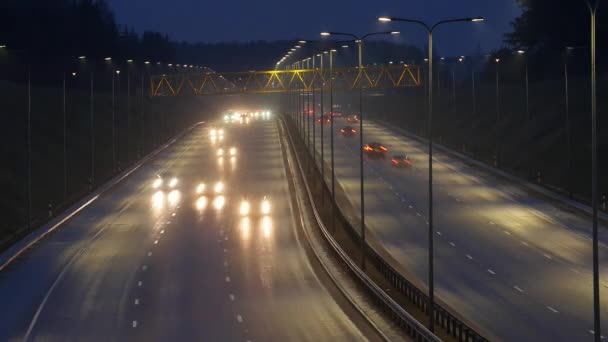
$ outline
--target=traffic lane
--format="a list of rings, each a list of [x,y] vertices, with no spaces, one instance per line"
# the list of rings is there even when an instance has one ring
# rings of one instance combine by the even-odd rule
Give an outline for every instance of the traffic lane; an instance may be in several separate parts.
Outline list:
[[[590,218],[557,207],[552,203],[529,193],[520,187],[498,179],[490,174],[474,168],[439,152],[436,156],[435,168],[446,171],[437,173],[436,178],[438,194],[447,194],[454,200],[458,198],[464,202],[475,203],[497,203],[497,209],[484,212],[488,220],[504,225],[512,231],[521,235],[523,239],[538,246],[548,253],[554,254],[585,272],[589,272],[588,261],[591,257],[591,249],[589,248]],[[416,151],[412,154],[418,157],[416,164],[420,169],[426,170],[428,160],[425,154],[426,147],[418,142],[400,139],[387,129],[370,123],[368,131],[372,136],[389,141],[390,145],[408,151]],[[601,243],[601,260],[608,260],[608,249],[605,243]],[[608,230],[601,228],[602,242],[607,240]],[[504,207],[511,209],[505,213]],[[540,234],[543,239],[537,239]]]
[[[590,243],[587,237],[556,227],[552,220],[545,215],[528,208],[493,189],[470,181],[471,177],[460,177],[442,163],[437,163],[436,171],[437,187],[435,199],[438,208],[442,208],[437,218],[438,226],[447,229],[451,226],[458,226],[458,235],[453,237],[465,243],[472,241],[479,242],[481,238],[485,243],[480,244],[491,255],[496,254],[495,250],[502,251],[510,250],[503,255],[503,264],[509,266],[518,260],[511,260],[513,252],[523,248],[531,254],[526,263],[526,269],[534,274],[541,274],[551,267],[558,268],[565,278],[575,275],[583,275],[585,280],[589,280],[591,276],[590,261]],[[388,179],[388,183],[397,185],[396,188],[417,190],[411,192],[413,201],[422,205],[422,212],[426,209],[424,205],[427,199],[424,195],[429,189],[424,189],[427,178],[416,172],[404,174],[391,170],[385,165],[379,165],[379,172]],[[590,281],[579,283],[579,289],[564,288],[563,293],[586,291],[591,285]],[[482,192],[486,194],[484,198],[470,199],[469,192]],[[604,248],[599,256],[603,261],[607,258],[607,252]],[[451,184],[445,184],[440,181],[445,178],[450,178]],[[441,215],[447,218],[447,225],[441,224]],[[466,221],[459,225],[458,219],[467,215]],[[602,285],[608,285],[606,277],[603,277]],[[542,286],[538,291],[545,292]],[[496,196],[488,195],[496,192]],[[567,283],[560,283],[557,287]],[[500,236],[491,237],[496,234]]]
[[[346,308],[339,305],[316,274],[297,235],[283,160],[279,139],[277,122],[264,126],[264,133],[252,132],[247,144],[247,156],[251,163],[243,166],[245,171],[238,179],[244,183],[238,186],[241,193],[254,194],[252,200],[264,192],[272,202],[272,214],[265,217],[253,214],[248,217],[238,217],[236,207],[232,211],[235,215],[234,221],[224,239],[224,245],[228,250],[228,275],[231,279],[229,286],[237,312],[237,320],[256,340],[294,340],[313,341],[377,339],[377,335],[366,328],[367,323],[357,326],[352,319],[353,311],[348,303]],[[252,202],[252,209],[257,207],[258,203]]]
[[[396,208],[392,211],[388,210],[397,202],[392,196],[392,192],[387,189],[384,181],[378,178],[368,176],[366,179],[366,213],[371,226],[380,227],[381,232],[393,232],[381,240],[390,248],[397,243],[402,242],[411,241],[410,237],[403,235],[403,220],[400,220],[395,226],[391,227],[390,222],[387,222],[387,217],[386,212],[402,212],[408,209],[400,208]],[[356,208],[358,205],[359,189],[358,184],[359,176],[357,168],[358,160],[353,163],[353,158],[345,157],[337,157],[337,163],[338,167],[337,172],[340,176],[338,181],[343,182],[343,172],[347,172],[350,177],[346,182],[347,184],[344,188],[348,189],[350,185],[353,189],[351,196]],[[424,228],[426,223],[420,213],[416,211],[417,222],[412,222],[412,227],[419,227],[423,233],[419,236],[422,246],[417,246],[418,250],[422,250],[426,252],[426,239],[427,232]],[[513,285],[504,284],[502,288],[502,293],[509,295],[513,294],[519,295],[518,291],[513,289]],[[397,255],[400,261],[404,259],[403,250],[411,251],[411,245],[406,248],[398,248],[392,251],[393,255]],[[417,273],[423,280],[427,269],[419,266],[416,268],[416,264],[410,263],[409,268],[417,269]],[[497,271],[487,268],[480,268],[482,278],[495,276],[489,271],[495,272]],[[540,311],[541,316],[547,314],[552,309],[539,305],[544,311]],[[460,279],[460,275],[447,275],[445,279]],[[348,156],[348,151],[338,151],[337,156]],[[451,248],[455,249],[456,245],[453,241],[445,242]],[[350,162],[350,164],[345,166],[341,172],[340,166],[344,162]],[[463,254],[459,256],[468,260],[469,254]],[[488,258],[480,258],[480,260],[492,260],[491,254]],[[380,216],[379,222],[373,223],[377,217],[375,216]],[[545,272],[548,274],[547,279],[551,278],[551,272]],[[586,330],[581,330],[579,325],[578,331],[584,333]],[[486,290],[484,293],[492,292]],[[415,209],[410,206],[410,210]]]
[[[92,339],[96,336],[133,340],[167,339],[206,340],[272,339],[282,336],[321,340],[326,336],[342,336],[346,339],[362,339],[361,334],[319,282],[306,292],[301,283],[308,284],[313,273],[304,271],[301,264],[284,263],[283,259],[290,260],[275,246],[278,251],[270,269],[267,252],[256,258],[256,253],[243,255],[243,266],[239,258],[228,262],[229,248],[220,244],[229,241],[221,236],[232,226],[241,197],[247,195],[252,199],[263,192],[273,199],[273,212],[286,213],[286,186],[276,179],[285,180],[280,159],[265,155],[276,153],[276,147],[268,147],[271,141],[263,141],[258,144],[239,138],[245,147],[239,150],[238,168],[234,169],[223,168],[215,149],[207,150],[207,164],[178,162],[172,171],[179,175],[183,190],[173,208],[165,207],[151,207],[160,220],[150,242],[137,245],[140,255],[138,265],[129,277],[128,290],[122,290],[120,317],[87,315],[88,320],[80,322],[87,330],[78,329],[69,336],[79,339]],[[89,262],[83,257],[82,267],[75,266],[70,274],[55,292],[60,295],[49,300],[49,310],[42,313],[37,328],[37,336],[51,337],[69,330],[67,317],[83,317],[81,313],[87,311],[82,302],[97,308],[113,293],[101,285],[81,296],[74,295],[74,300],[56,309],[66,294],[79,292]],[[273,233],[279,238],[278,245],[287,247],[307,264],[306,256],[293,245],[293,227],[282,221],[287,218],[278,216],[276,229],[286,229],[284,239],[282,234],[269,232],[276,224],[272,222],[260,230],[263,237]],[[201,204],[202,197],[194,194],[196,186],[201,180],[201,175],[211,184],[220,178],[225,186],[225,194],[205,193],[206,205]],[[256,276],[242,284],[223,272],[232,265],[240,269],[235,276],[244,271],[256,270]],[[269,295],[260,293],[274,277],[279,279]],[[319,300],[302,310],[302,297]],[[232,304],[237,297],[250,306],[241,308]],[[280,300],[288,304],[291,300],[300,306],[269,305]],[[298,319],[285,320],[293,311],[294,307],[298,308]],[[257,138],[267,136],[262,129],[250,131]],[[319,333],[310,333],[325,323],[332,328],[318,329]],[[231,294],[227,290],[231,283],[237,286]],[[189,152],[194,156],[199,155],[200,147]],[[250,263],[264,259],[258,268]],[[95,335],[105,328],[111,333]],[[248,131],[240,131],[237,136],[244,137]],[[112,326],[111,322],[121,321],[120,326]],[[277,321],[283,321],[284,325],[277,329]],[[279,277],[284,273],[292,274],[288,277]],[[322,315],[318,312],[335,313]],[[303,290],[290,292],[294,288]]]
[[[93,204],[85,208],[68,222],[31,248],[14,261],[0,273],[0,298],[4,308],[0,312],[0,340],[19,339],[23,337],[41,302],[60,273],[75,256],[86,249],[96,234],[106,234],[120,226],[115,224],[127,209],[133,206],[139,208],[148,207],[138,201],[139,193],[147,191],[149,184],[147,180],[152,179],[159,169],[169,165],[173,157],[179,156],[192,141],[189,137],[177,142],[162,152],[154,159],[142,166],[118,186],[99,197]]]
[[[472,267],[466,257],[457,252],[447,242],[437,244],[436,255],[436,295],[452,307],[458,308],[459,313],[496,335],[509,340],[538,340],[542,336],[546,338],[553,335],[539,335],[537,331],[541,328],[551,329],[553,322],[540,319],[547,311],[541,306],[532,306],[525,297],[517,296],[509,287],[494,279],[486,269],[479,267]],[[394,202],[377,193],[381,186],[374,180],[366,181],[366,221],[371,234],[375,236],[388,232],[386,239],[379,239],[391,255],[410,272],[414,274],[421,283],[426,284],[428,252],[427,247],[428,231],[416,221],[417,216],[402,210],[394,210],[394,214],[387,214]],[[337,158],[336,162],[339,166],[336,170],[341,187],[346,191],[356,209],[359,204],[358,198],[359,184],[358,171],[351,165],[344,165]],[[518,328],[514,329],[512,324],[518,324]],[[524,317],[521,322],[516,317]],[[345,178],[344,173],[351,174]]]

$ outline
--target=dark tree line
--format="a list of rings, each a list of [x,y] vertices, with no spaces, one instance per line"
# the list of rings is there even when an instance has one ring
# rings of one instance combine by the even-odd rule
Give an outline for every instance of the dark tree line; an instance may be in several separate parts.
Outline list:
[[[554,68],[554,63],[562,63],[564,58],[568,58],[574,72],[587,72],[589,63],[589,53],[591,30],[589,4],[601,3],[598,8],[597,15],[597,31],[596,36],[598,69],[607,71],[608,65],[603,62],[608,54],[607,44],[602,43],[608,40],[608,4],[599,0],[515,0],[522,9],[522,14],[512,21],[512,31],[504,34],[504,41],[509,48],[496,51],[496,57],[507,57],[520,49],[525,50],[531,64],[537,66],[534,70],[542,73],[543,69]],[[562,58],[554,58],[558,55]]]
[[[140,58],[171,59],[174,55],[174,48],[167,36],[154,32],[146,32],[141,36],[137,36],[133,31],[126,28],[120,31],[113,13],[104,0],[3,0],[0,4],[0,44],[5,45],[11,50],[27,56],[33,61],[44,61],[49,59],[82,56],[93,58],[103,58],[109,56],[116,58]]]
[[[0,5],[0,44],[5,45],[12,51],[17,53],[23,62],[25,55],[29,63],[51,64],[53,60],[81,56],[98,60],[108,57],[118,60],[132,59],[175,64],[191,64],[210,67],[220,71],[263,69],[273,68],[276,61],[298,42],[296,41],[271,41],[231,42],[210,44],[204,43],[174,42],[167,35],[157,32],[145,32],[139,35],[127,27],[119,27],[112,11],[104,0],[1,0]],[[366,52],[366,60],[374,62],[385,62],[392,58],[397,61],[404,59],[408,60],[421,59],[419,50],[410,46],[374,42]],[[303,59],[321,50],[328,50],[332,45],[328,42],[323,44],[314,43],[306,44],[294,59]]]

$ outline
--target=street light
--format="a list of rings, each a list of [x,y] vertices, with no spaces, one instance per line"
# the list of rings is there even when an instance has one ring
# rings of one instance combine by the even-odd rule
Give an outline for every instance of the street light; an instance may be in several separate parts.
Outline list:
[[[391,17],[379,17],[378,20],[382,22],[389,22],[394,21],[415,23],[424,27],[428,33],[428,102],[428,120],[427,124],[429,149],[429,227],[428,235],[429,243],[429,316],[429,329],[432,333],[434,330],[434,268],[433,262],[434,258],[433,244],[434,240],[433,225],[433,196],[432,169],[433,163],[432,154],[433,150],[432,129],[432,118],[433,108],[432,103],[433,95],[433,32],[439,26],[447,23],[462,22],[480,22],[486,20],[481,17],[477,17],[450,19],[437,22],[431,26],[421,20]]]
[[[525,76],[525,86],[526,106],[526,117],[529,121],[530,117],[529,104],[529,84],[528,69],[528,65],[527,58],[525,58],[525,50],[516,50],[519,55],[523,56],[524,60]]]
[[[592,157],[592,216],[592,225],[593,229],[592,240],[593,264],[593,291],[594,313],[594,338],[596,342],[601,340],[600,302],[599,279],[598,242],[598,197],[597,174],[598,165],[597,160],[597,91],[596,86],[597,82],[596,77],[596,19],[600,0],[587,0],[587,5],[590,12],[591,30],[590,44],[591,50],[591,120],[592,127],[591,131]]]
[[[361,222],[360,245],[362,261],[362,267],[365,268],[365,231],[364,198],[364,184],[363,149],[363,117],[362,104],[363,82],[363,71],[362,55],[363,41],[369,37],[379,35],[394,35],[400,33],[397,31],[385,31],[383,32],[374,32],[359,36],[350,33],[338,32],[320,32],[321,36],[326,36],[335,35],[352,37],[357,45],[358,47],[358,74],[357,78],[359,81],[359,121],[360,125],[359,129],[360,139],[360,144],[359,148],[360,152],[360,210]],[[333,108],[330,108],[330,124],[333,130],[333,120],[334,122]],[[333,140],[334,133],[332,130],[331,135]],[[334,171],[332,166],[332,175]],[[330,75],[331,80],[332,75]]]

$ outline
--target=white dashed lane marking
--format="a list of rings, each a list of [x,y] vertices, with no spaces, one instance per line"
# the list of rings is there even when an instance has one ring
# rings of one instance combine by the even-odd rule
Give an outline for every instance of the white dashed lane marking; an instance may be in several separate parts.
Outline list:
[[[518,292],[523,293],[524,292],[523,289],[522,289],[518,286],[514,286],[514,290],[515,288]]]
[[[547,306],[547,310],[548,309],[554,313],[559,313],[559,311],[550,306]]]
[[[136,320],[133,320],[132,323],[132,327],[135,328],[136,328],[138,324]]]
[[[466,253],[466,257],[470,260],[473,260],[473,257],[471,255],[467,254]]]
[[[137,283],[138,287],[142,287],[143,286],[143,282],[142,281],[138,281],[138,285]]]
[[[489,269],[487,270],[490,274],[495,275],[497,274],[493,271],[494,270]]]
[[[229,276],[228,275],[225,279],[226,282],[230,282],[231,280]]]

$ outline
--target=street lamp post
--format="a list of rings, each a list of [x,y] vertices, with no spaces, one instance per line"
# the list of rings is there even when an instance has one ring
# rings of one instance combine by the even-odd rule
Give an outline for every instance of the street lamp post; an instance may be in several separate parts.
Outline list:
[[[330,96],[330,114],[331,112],[330,121],[330,129],[331,133],[330,137],[331,159],[331,185],[332,207],[332,232],[335,232],[335,214],[336,208],[335,185],[335,174],[334,141],[334,128],[333,105],[333,53],[337,51],[330,48],[329,55],[329,62],[330,70],[329,74]]]
[[[387,31],[385,32],[375,32],[366,34],[360,37],[354,34],[339,32],[322,32],[321,36],[339,35],[352,37],[358,46],[358,74],[357,78],[359,81],[359,107],[360,111],[359,115],[360,131],[360,144],[359,148],[360,152],[360,199],[361,221],[360,244],[362,263],[362,267],[365,268],[365,226],[364,203],[364,190],[363,145],[363,116],[362,105],[363,83],[363,65],[362,61],[363,41],[370,36],[381,35],[399,34],[399,31]],[[332,144],[333,144],[333,116],[333,103],[330,112]],[[333,159],[333,147],[332,149],[332,161]],[[332,176],[334,171],[332,166]]]
[[[432,333],[434,329],[434,258],[433,243],[434,239],[433,232],[433,190],[432,175],[433,159],[432,154],[433,150],[432,127],[433,100],[433,33],[436,28],[443,24],[457,22],[472,22],[483,21],[484,19],[480,17],[474,18],[466,18],[452,19],[440,21],[431,26],[421,21],[413,19],[396,18],[390,17],[381,17],[377,19],[384,22],[395,21],[415,23],[424,27],[428,33],[428,86],[429,90],[428,97],[428,117],[427,128],[428,132],[429,164],[428,174],[429,182],[429,229],[428,233],[429,247],[429,272],[428,276],[429,296],[429,329]]]
[[[495,80],[496,116],[496,126],[497,132],[496,137],[496,141],[497,145],[496,148],[495,167],[499,167],[501,163],[501,143],[499,138],[498,133],[500,122],[500,103],[499,80],[499,65],[500,59],[496,57],[495,61],[496,65]]]
[[[63,200],[66,201],[67,199],[68,188],[67,165],[67,119],[66,96],[66,74],[65,69],[63,73],[62,92],[62,105],[63,127]]]
[[[525,51],[523,50],[518,50],[517,53],[523,56],[524,60],[524,64],[525,82],[525,89],[526,109],[526,117],[528,121],[530,119],[529,102],[529,86],[528,67],[528,63],[527,59],[525,55]]]
[[[594,338],[596,342],[601,340],[600,302],[599,281],[598,239],[598,195],[597,172],[598,165],[597,156],[597,91],[596,86],[597,82],[596,75],[596,19],[599,0],[588,0],[587,3],[590,13],[591,19],[591,35],[590,39],[591,53],[591,108],[592,166],[592,206],[593,216],[592,220],[593,232],[593,241],[592,245],[593,253],[593,291],[594,313]]]
[[[313,142],[312,147],[312,151],[313,165],[316,166],[316,131],[315,118],[316,114],[315,91],[315,78],[316,68],[315,64],[316,59],[314,53],[311,58],[312,60],[312,74],[310,86],[311,95],[312,111],[309,115],[312,115],[312,140]]]

